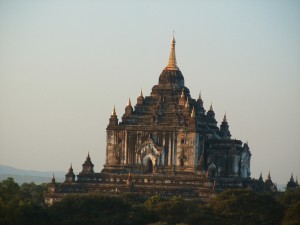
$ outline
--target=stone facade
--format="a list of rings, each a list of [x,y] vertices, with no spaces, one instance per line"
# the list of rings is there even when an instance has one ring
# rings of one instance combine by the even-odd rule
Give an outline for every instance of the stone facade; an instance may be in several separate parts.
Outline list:
[[[295,191],[300,190],[300,186],[298,182],[298,181],[297,177],[295,182],[294,179],[293,174],[292,174],[290,179],[286,186],[286,190],[291,191]]]
[[[136,105],[133,107],[129,98],[127,106],[120,122],[119,122],[114,108],[107,130],[106,162],[104,167],[104,171],[114,172],[131,171],[134,173],[190,173],[202,175],[208,174],[209,176],[218,177],[237,177],[246,178],[250,177],[250,160],[251,154],[248,145],[238,140],[232,140],[226,116],[226,114],[219,129],[212,106],[210,108],[207,113],[203,106],[203,102],[200,95],[197,99],[192,98],[189,90],[185,85],[184,78],[176,63],[175,50],[175,39],[172,39],[170,58],[167,66],[160,75],[158,84],[153,86],[150,96],[144,97],[142,93],[138,96]]]
[[[177,65],[175,51],[175,41],[174,36],[171,43],[170,57],[167,65],[160,74],[158,84],[154,85],[150,95],[144,97],[142,91],[138,97],[135,105],[133,107],[130,98],[120,122],[114,107],[107,126],[106,149],[106,159],[104,167],[100,174],[94,172],[92,163],[89,154],[84,164],[82,172],[75,179],[72,166],[66,176],[66,181],[61,186],[60,190],[55,190],[55,196],[63,196],[70,193],[83,193],[91,191],[110,192],[108,193],[131,192],[146,195],[160,194],[165,196],[180,195],[187,198],[200,198],[204,200],[225,188],[232,188],[251,187],[252,183],[250,176],[250,162],[251,154],[248,144],[236,139],[232,139],[227,120],[226,114],[219,128],[218,126],[212,104],[206,114],[201,96],[196,99],[192,98],[190,91],[185,85],[184,77]],[[50,191],[46,198],[50,199],[54,192]]]

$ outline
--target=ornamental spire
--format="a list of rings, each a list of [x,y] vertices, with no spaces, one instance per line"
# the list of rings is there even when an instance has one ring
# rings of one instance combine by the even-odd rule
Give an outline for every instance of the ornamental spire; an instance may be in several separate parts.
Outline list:
[[[51,183],[55,183],[55,180],[54,173],[53,173],[51,181]]]
[[[267,180],[271,180],[270,171],[269,171],[268,175]]]
[[[130,97],[127,104],[127,106],[131,106],[131,102]]]
[[[259,181],[263,181],[262,175],[262,171],[260,174]]]
[[[171,43],[171,49],[169,57],[168,65],[166,67],[167,70],[178,70],[179,68],[177,66],[176,56],[175,53],[175,44],[176,42],[174,36],[174,32],[173,30],[173,35]]]
[[[212,102],[211,103],[209,111],[213,111]]]
[[[224,115],[223,122],[227,122],[226,112]]]
[[[201,93],[201,91],[200,91],[198,99],[201,100],[202,100]]]
[[[114,107],[111,115],[113,116],[117,116],[116,115],[115,105]]]
[[[291,175],[290,181],[294,182],[293,173]]]

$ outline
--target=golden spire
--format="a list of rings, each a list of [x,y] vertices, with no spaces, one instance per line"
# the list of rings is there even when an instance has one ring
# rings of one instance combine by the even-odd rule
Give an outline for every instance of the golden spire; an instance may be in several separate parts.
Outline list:
[[[130,97],[127,104],[127,106],[131,106],[131,102]]]
[[[175,51],[175,44],[176,42],[174,36],[174,32],[173,30],[173,35],[171,43],[171,49],[169,57],[168,65],[166,67],[167,70],[178,70],[179,68],[177,66]]]
[[[111,115],[113,116],[117,116],[116,115],[115,105],[114,107]]]
[[[140,97],[143,97],[143,93],[141,88]]]

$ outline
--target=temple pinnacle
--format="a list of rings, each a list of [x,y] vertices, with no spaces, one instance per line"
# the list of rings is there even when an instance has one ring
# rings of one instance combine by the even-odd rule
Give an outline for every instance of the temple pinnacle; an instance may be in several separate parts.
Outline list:
[[[111,115],[113,116],[117,116],[116,115],[115,105],[114,107]]]
[[[268,175],[267,180],[271,180],[270,171],[269,171]]]
[[[200,91],[198,99],[201,100],[202,100],[201,93],[201,91]]]
[[[55,183],[55,180],[54,173],[53,173],[51,181],[53,183]]]
[[[127,106],[131,106],[131,102],[130,97],[127,104]]]
[[[175,44],[176,42],[174,36],[174,32],[173,35],[171,43],[171,49],[169,57],[168,65],[166,67],[167,70],[178,70],[179,68],[178,69],[177,64],[175,52]]]
[[[212,102],[209,110],[209,111],[213,111]]]
[[[223,122],[227,122],[226,112],[224,115]]]

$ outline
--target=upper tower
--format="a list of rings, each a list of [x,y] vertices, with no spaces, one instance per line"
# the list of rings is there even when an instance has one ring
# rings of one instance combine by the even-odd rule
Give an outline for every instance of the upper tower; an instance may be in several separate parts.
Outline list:
[[[162,72],[159,78],[159,84],[164,85],[171,85],[181,89],[184,87],[184,78],[182,74],[177,65],[177,63],[175,51],[175,44],[176,42],[174,36],[174,32],[173,35],[171,42],[171,48],[168,63],[167,65]]]
[[[177,64],[175,50],[175,44],[176,42],[174,36],[174,32],[173,35],[171,43],[171,48],[169,58],[168,64],[165,69],[168,70],[179,70],[179,67],[178,69]]]

